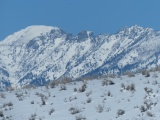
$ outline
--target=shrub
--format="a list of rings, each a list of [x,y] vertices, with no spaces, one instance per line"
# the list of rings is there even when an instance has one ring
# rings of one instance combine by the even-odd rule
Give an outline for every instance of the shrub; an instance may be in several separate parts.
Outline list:
[[[147,94],[152,93],[153,93],[153,92],[152,88],[145,87],[144,89]]]
[[[23,101],[24,97],[23,93],[19,92],[20,93],[15,93],[16,97],[20,100],[18,101]]]
[[[83,115],[78,115],[77,117],[76,115],[76,120],[86,120],[86,117],[82,116]]]
[[[80,111],[82,110],[77,107],[72,107],[68,110],[72,113],[70,114],[76,114],[82,112]]]
[[[146,74],[146,70],[145,69],[141,71],[142,75],[145,75]]]
[[[60,88],[60,90],[67,90],[67,87],[65,85],[61,85]]]
[[[112,78],[116,78],[118,76],[115,74],[109,74],[108,77]]]
[[[104,105],[100,105],[100,103],[97,107],[96,105],[96,109],[98,113],[102,113],[104,110]]]
[[[144,103],[146,105],[146,109],[151,109],[151,107],[153,104],[157,104],[152,102],[152,101],[145,100]]]
[[[3,105],[4,109],[6,106],[12,107],[10,106],[13,106],[13,103],[11,102],[7,103],[4,103]]]
[[[31,104],[34,104],[34,100],[33,101],[32,99]]]
[[[130,85],[127,85],[126,90],[130,91],[128,90],[130,90]]]
[[[41,93],[36,93],[36,95],[38,95],[40,97],[45,99],[46,101],[48,98],[48,97]]]
[[[53,107],[49,112],[49,115],[51,115],[55,110]]]
[[[36,112],[34,115],[33,113],[29,119],[30,120],[36,120]]]
[[[46,105],[46,103],[44,97],[41,97],[42,105]]]
[[[9,101],[8,106],[13,106],[13,104],[14,103],[10,102]]]
[[[4,93],[2,93],[1,92],[0,97],[5,99],[6,98]]]
[[[51,88],[55,88],[55,86],[59,83],[57,82],[59,81],[55,80],[51,82],[50,85]]]
[[[123,82],[121,85],[121,88],[125,89],[125,84]]]
[[[72,78],[67,77],[63,77],[62,79],[61,77],[60,84],[72,83],[70,82],[72,82]]]
[[[115,83],[111,80],[103,80],[102,82],[102,86],[114,85]]]
[[[155,79],[152,83],[152,85],[157,85],[158,83],[157,79],[156,81]]]
[[[135,91],[135,84],[132,83],[130,86],[130,91]]]
[[[77,92],[77,88],[74,88],[74,92]]]
[[[132,83],[131,85],[127,85],[127,87],[121,85],[121,87],[122,87],[127,90],[130,91],[134,92],[135,90],[135,84]]]
[[[148,111],[147,113],[146,111],[147,116],[152,117],[153,117],[153,114],[152,113]]]
[[[108,90],[107,96],[111,96],[111,92],[109,91]]]
[[[89,103],[91,103],[92,99],[89,97],[86,102]]]
[[[79,87],[79,92],[84,92],[86,90],[87,86],[85,83],[84,83],[80,89]]]
[[[129,71],[123,74],[127,75],[129,77],[135,77],[135,74],[133,72],[129,72]]]
[[[0,117],[4,117],[3,111],[0,111]]]
[[[149,71],[145,70],[140,71],[142,72],[142,76],[143,75],[146,77],[150,77],[150,75]]]
[[[140,108],[140,110],[141,112],[145,112],[147,110],[143,104]]]
[[[146,77],[150,77],[150,73],[148,71],[145,76]]]
[[[153,76],[153,78],[158,78],[158,75],[154,73]]]
[[[124,114],[126,112],[124,110],[120,109],[117,111],[117,115],[119,116]]]

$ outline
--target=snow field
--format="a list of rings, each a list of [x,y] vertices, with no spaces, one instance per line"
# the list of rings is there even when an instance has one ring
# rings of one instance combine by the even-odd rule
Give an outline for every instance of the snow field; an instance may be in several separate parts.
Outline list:
[[[52,88],[50,86],[36,87],[20,89],[15,89],[12,91],[5,91],[0,93],[0,115],[1,117],[1,112],[4,116],[0,118],[0,120],[54,120],[52,119],[61,120],[143,120],[159,120],[160,114],[160,104],[159,102],[160,98],[159,94],[160,88],[160,83],[159,81],[160,73],[151,73],[150,77],[146,77],[140,74],[138,74],[133,77],[124,76],[117,78],[103,78],[86,81],[77,81],[65,84],[66,85],[59,85]],[[113,84],[108,85],[111,80]],[[84,91],[82,88],[83,85]]]

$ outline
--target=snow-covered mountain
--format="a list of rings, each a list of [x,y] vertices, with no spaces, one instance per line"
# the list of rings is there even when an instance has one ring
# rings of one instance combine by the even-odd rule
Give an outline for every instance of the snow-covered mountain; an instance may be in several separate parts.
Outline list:
[[[47,26],[30,26],[7,37],[7,38],[0,42],[0,77],[1,85],[20,85],[31,84],[42,85],[48,81],[55,80],[61,77],[65,76],[73,78],[78,78],[84,76],[95,74],[105,74],[109,72],[119,72],[128,70],[137,71],[144,68],[157,66],[160,62],[159,57],[160,59],[160,31],[155,31],[149,28],[143,28],[139,26],[135,25],[136,26],[128,27],[124,28],[115,34],[109,35],[95,35],[90,31],[83,31],[75,35],[65,32],[59,28],[55,27]]]

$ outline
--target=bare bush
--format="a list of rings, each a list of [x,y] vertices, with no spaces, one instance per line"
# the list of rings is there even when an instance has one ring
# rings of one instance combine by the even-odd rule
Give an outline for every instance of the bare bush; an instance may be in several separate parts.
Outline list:
[[[127,71],[129,72],[125,72],[124,75],[127,75],[129,77],[135,77],[135,74],[133,72]]]
[[[86,102],[89,103],[91,103],[92,99],[89,97]]]
[[[53,107],[49,112],[49,115],[51,115],[55,110]]]
[[[79,92],[84,92],[85,91],[87,87],[86,83],[84,83],[81,87],[80,89],[79,87]]]
[[[77,88],[74,88],[74,92],[77,92]]]
[[[100,105],[100,103],[97,107],[96,105],[96,109],[98,113],[102,113],[104,110],[104,105]]]
[[[14,103],[10,102],[9,101],[8,106],[13,106],[13,104]]]
[[[117,115],[119,116],[124,114],[126,112],[124,110],[120,109],[117,111]]]
[[[34,104],[34,100],[33,101],[32,99],[31,104]]]
[[[152,85],[157,85],[158,83],[157,79],[156,81],[155,79],[152,83]]]
[[[108,91],[107,94],[107,96],[112,96],[110,91]]]
[[[29,119],[30,120],[36,120],[36,116],[37,116],[35,112],[34,115],[33,113]]]
[[[144,105],[140,105],[142,106],[139,108],[141,112],[143,112],[147,111],[147,110]]]
[[[36,91],[36,95],[40,97],[45,99],[46,101],[48,98],[48,97],[41,93],[37,92]]]
[[[51,82],[50,85],[51,88],[55,88],[59,83],[59,81],[57,80],[55,80]]]
[[[150,77],[150,73],[148,72],[147,71],[145,77]]]
[[[112,78],[116,78],[118,76],[115,74],[108,74],[108,77]]]
[[[143,69],[145,70],[141,70],[142,75],[145,75],[147,70]]]
[[[102,82],[102,86],[114,85],[115,83],[111,80],[103,80]]]
[[[147,116],[152,117],[153,117],[153,114],[150,112],[148,111],[146,112]]]
[[[125,89],[125,84],[123,82],[121,85],[121,88]]]
[[[156,71],[160,71],[160,65],[154,68],[154,73]]]
[[[154,78],[158,78],[158,76],[155,72],[152,77]]]
[[[135,91],[135,84],[132,83],[130,86],[130,91]]]
[[[77,115],[79,116],[76,116],[76,120],[86,120],[86,117],[81,115]]]
[[[153,103],[153,102],[149,100],[145,100],[144,103],[146,105],[146,109],[151,109],[153,104],[154,105],[157,103]]]
[[[67,88],[64,84],[60,86],[60,90],[67,90]]]
[[[81,112],[82,110],[77,107],[71,107],[69,110],[72,115],[76,114]]]
[[[1,92],[0,97],[5,99],[6,98],[4,93],[2,93]]]
[[[54,80],[50,83],[50,87],[53,88],[54,88],[58,85],[61,84],[65,84],[73,82],[72,81],[72,79],[68,77],[62,77],[64,78],[60,78],[59,80]]]
[[[134,92],[136,89],[135,88],[135,84],[132,83],[132,84],[125,86],[123,82],[121,85],[121,88],[126,90]]]
[[[3,111],[0,111],[0,117],[4,117]]]
[[[44,97],[41,97],[42,105],[46,105],[46,103]]]
[[[4,103],[3,106],[4,109],[7,105],[9,107],[13,106],[13,103],[11,102],[7,103]]]
[[[61,78],[59,82],[61,83],[59,84],[64,84],[71,83],[72,82],[72,78],[66,77],[62,77],[64,78]]]
[[[144,75],[146,77],[150,77],[150,75],[149,71],[145,70],[143,70],[141,71],[142,75]]]
[[[17,92],[15,93],[16,97],[20,100],[18,101],[23,101],[24,97],[23,93],[21,92]]]
[[[153,89],[151,88],[145,87],[144,89],[147,94],[153,93]]]

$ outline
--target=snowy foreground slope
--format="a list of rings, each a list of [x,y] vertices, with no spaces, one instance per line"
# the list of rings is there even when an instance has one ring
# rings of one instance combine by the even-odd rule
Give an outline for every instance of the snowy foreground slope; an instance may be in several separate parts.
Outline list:
[[[160,82],[159,80],[160,76],[160,72],[150,73],[150,77],[146,77],[138,73],[135,77],[122,76],[121,78],[105,78],[97,79],[89,81],[83,81],[68,83],[65,85],[59,85],[52,88],[50,86],[46,87],[42,87],[21,89],[16,89],[9,91],[4,92],[0,92],[0,120],[159,120],[160,116]],[[81,89],[83,85],[83,89]]]
[[[56,27],[46,26],[38,25],[40,26],[30,26],[7,37],[7,38],[0,42],[0,86],[21,86],[29,84],[36,85],[43,85],[49,81],[56,80],[62,77],[66,76],[71,78],[76,79],[80,77],[94,75],[94,74],[103,75],[107,73],[120,73],[120,71],[138,71],[144,68],[154,67],[160,64],[160,48],[160,31],[155,31],[150,28],[143,28],[139,26],[135,26],[129,27],[124,28],[115,34],[109,35],[95,35],[90,31],[82,31],[76,35],[70,34]]]

